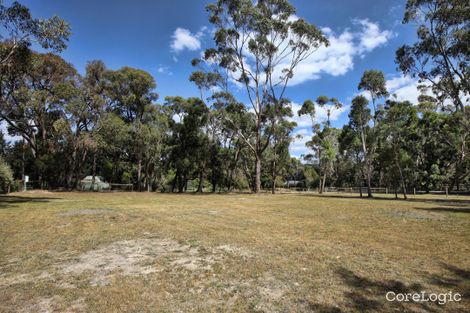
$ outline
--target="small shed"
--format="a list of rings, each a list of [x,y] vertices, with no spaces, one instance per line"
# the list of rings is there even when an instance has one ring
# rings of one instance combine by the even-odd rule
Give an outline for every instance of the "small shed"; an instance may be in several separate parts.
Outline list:
[[[94,184],[93,181],[93,176],[89,175],[91,176],[87,176],[81,180],[80,187],[82,191],[103,191],[110,190],[110,184],[105,182],[104,182],[102,178],[98,176],[95,176]]]

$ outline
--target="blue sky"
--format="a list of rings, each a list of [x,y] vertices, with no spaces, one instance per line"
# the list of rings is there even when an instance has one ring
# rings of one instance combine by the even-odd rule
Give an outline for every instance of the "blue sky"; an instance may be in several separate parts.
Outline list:
[[[203,49],[211,46],[212,41],[205,6],[212,1],[186,0],[163,1],[149,0],[66,0],[24,0],[20,2],[31,9],[33,16],[46,18],[57,14],[71,24],[72,32],[68,48],[60,55],[83,73],[88,60],[102,59],[108,67],[113,69],[128,66],[144,69],[153,75],[157,83],[160,100],[169,95],[198,96],[196,89],[187,79],[193,69],[190,62],[194,57],[198,57]],[[293,102],[294,111],[306,99],[324,95],[337,98],[345,104],[344,110],[333,113],[333,125],[339,127],[348,122],[348,103],[358,93],[357,86],[363,72],[368,69],[379,69],[385,73],[390,93],[394,93],[401,99],[416,100],[416,81],[397,72],[394,57],[395,51],[399,46],[416,40],[415,28],[401,24],[405,0],[291,0],[292,4],[297,8],[297,16],[301,17],[323,29],[330,40],[331,46],[318,52],[304,64],[296,75],[293,86],[288,87],[287,97]],[[307,118],[295,118],[299,125],[295,132],[305,137],[291,144],[291,152],[295,157],[307,152],[304,146],[311,133]],[[318,120],[324,119],[325,114],[319,111]]]

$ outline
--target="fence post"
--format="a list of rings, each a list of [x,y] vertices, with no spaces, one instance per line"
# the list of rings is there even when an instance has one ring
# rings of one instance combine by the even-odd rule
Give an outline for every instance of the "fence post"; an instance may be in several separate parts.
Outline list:
[[[446,199],[448,196],[448,188],[446,185],[445,189],[446,195]]]
[[[413,190],[415,196],[416,194],[416,188],[414,186]]]
[[[385,193],[388,194],[388,188],[386,186],[385,191]]]

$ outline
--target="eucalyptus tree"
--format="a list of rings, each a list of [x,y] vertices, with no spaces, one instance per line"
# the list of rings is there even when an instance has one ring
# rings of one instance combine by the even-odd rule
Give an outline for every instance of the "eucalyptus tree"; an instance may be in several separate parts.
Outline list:
[[[188,181],[195,178],[199,178],[199,183],[198,190],[202,190],[202,184],[209,156],[208,152],[208,139],[206,133],[202,130],[207,125],[209,114],[209,110],[203,101],[198,98],[165,97],[165,106],[169,109],[169,113],[171,117],[170,122],[171,135],[168,142],[169,148],[169,160],[171,165],[175,170],[175,176],[172,183],[172,191],[177,188],[178,192],[186,192],[186,186]]]
[[[417,31],[418,41],[411,45],[404,45],[396,51],[396,62],[403,73],[414,77],[418,77],[420,81],[430,84],[440,103],[444,104],[445,99],[450,99],[454,105],[456,110],[464,111],[465,103],[469,103],[470,91],[470,52],[468,48],[470,44],[470,3],[466,0],[407,0],[403,21],[404,24],[410,23],[417,24]]]
[[[401,102],[393,101],[387,101],[384,113],[383,126],[381,130],[384,145],[381,152],[385,155],[384,159],[388,160],[388,167],[391,171],[387,174],[394,177],[399,180],[399,184],[394,184],[400,186],[402,190],[405,199],[407,199],[407,177],[413,179],[412,171],[414,170],[413,161],[415,157],[413,154],[414,150],[413,145],[417,138],[417,133],[418,117],[416,108],[408,101]]]
[[[338,137],[339,146],[338,150],[338,162],[341,169],[340,175],[338,178],[339,186],[349,187],[354,186],[360,186],[360,195],[362,198],[362,188],[365,175],[364,172],[364,160],[361,140],[356,131],[349,124],[343,126],[342,130]]]
[[[8,91],[8,97],[3,99],[1,109],[1,117],[7,124],[9,132],[14,135],[21,136],[31,151],[35,161],[38,179],[43,182],[47,180],[46,174],[55,175],[59,172],[51,170],[57,166],[54,160],[56,150],[59,148],[59,143],[54,139],[55,133],[54,123],[65,116],[64,106],[71,99],[76,86],[78,77],[76,71],[72,65],[66,62],[60,57],[51,53],[43,54],[33,53],[31,57],[31,62],[30,66],[20,79],[15,79],[3,82],[5,87]],[[49,182],[54,181],[50,178]]]
[[[243,139],[254,156],[254,191],[259,192],[261,188],[261,164],[264,152],[270,143],[272,136],[268,131],[273,122],[266,117],[268,106],[284,106],[287,86],[294,76],[297,67],[322,45],[327,45],[328,41],[319,29],[302,19],[295,17],[295,8],[286,0],[264,0],[260,1],[246,0],[220,0],[215,3],[208,5],[207,9],[210,15],[209,20],[215,27],[215,47],[205,51],[204,60],[218,68],[217,73],[226,75],[228,81],[243,88],[252,110],[255,128],[255,136],[253,141]]]
[[[297,125],[296,123],[288,120],[284,117],[292,117],[293,115],[290,105],[285,105],[278,107],[270,107],[268,111],[269,118],[274,121],[269,130],[272,139],[269,148],[269,156],[271,171],[270,170],[271,188],[272,195],[276,190],[276,181],[279,175],[280,175],[284,172],[287,165],[290,160],[289,147],[293,139],[291,135],[292,131]]]
[[[0,36],[1,43],[0,46],[0,67],[4,67],[19,66],[18,61],[25,61],[23,57],[27,57],[30,51],[30,47],[34,42],[45,49],[51,49],[59,53],[66,48],[66,44],[71,33],[69,24],[57,16],[47,19],[43,19],[33,18],[28,8],[15,1],[9,6],[5,6],[2,0],[0,2],[0,23],[3,29]]]
[[[30,48],[32,44],[37,44],[44,49],[59,52],[66,48],[66,44],[70,35],[70,27],[65,21],[56,16],[48,19],[43,19],[33,18],[28,8],[15,1],[10,6],[6,6],[2,0],[0,0],[0,23],[1,27],[0,32],[0,122],[5,121],[12,131],[21,136],[31,144],[31,133],[23,136],[21,129],[27,126],[21,127],[16,122],[20,119],[20,115],[12,116],[21,109],[15,107],[20,105],[18,101],[19,88],[25,87],[24,77],[27,71],[31,73],[33,66],[33,62],[37,63],[38,55],[33,53]]]
[[[331,127],[330,118],[330,114],[331,110],[341,108],[342,105],[334,98],[329,98],[325,96],[318,96],[316,104],[310,100],[306,100],[299,111],[297,112],[299,116],[306,115],[310,117],[312,124],[312,139],[305,144],[314,151],[314,155],[318,162],[320,173],[319,193],[323,193],[325,189],[326,181],[333,171],[333,167],[337,152],[338,146],[338,137],[337,130]],[[316,122],[316,105],[327,110],[327,119],[322,128],[321,124]],[[328,103],[333,103],[329,105]]]
[[[383,113],[383,105],[379,105],[376,101],[380,98],[385,98],[389,96],[389,94],[386,88],[386,81],[383,72],[376,70],[368,70],[364,72],[358,85],[358,89],[368,94],[372,102],[373,111],[372,114],[372,126],[368,131],[368,156],[370,169],[366,171],[370,173],[372,172],[372,163],[375,163],[376,159],[376,150],[380,149],[381,143],[379,134],[381,125],[381,120]],[[379,185],[381,185],[383,175],[382,166],[378,166]]]
[[[221,122],[221,128],[223,136],[223,146],[228,149],[230,157],[227,162],[229,165],[226,181],[227,188],[230,192],[235,184],[235,178],[240,169],[246,177],[251,190],[255,192],[254,173],[254,167],[250,166],[253,162],[251,146],[255,145],[256,131],[254,113],[248,111],[245,105],[241,102],[237,101],[230,92],[220,91],[213,94],[211,98],[213,109],[212,114],[216,114],[216,118]]]
[[[326,111],[327,116],[326,125],[331,128],[331,120],[330,120],[332,112],[336,110],[340,110],[343,106],[343,104],[339,102],[336,98],[328,98],[328,97],[323,95],[316,98],[316,104],[321,108],[325,109]]]
[[[371,135],[369,123],[371,118],[371,113],[368,107],[368,100],[363,96],[356,96],[352,101],[351,110],[349,114],[349,125],[351,128],[360,139],[361,143],[362,153],[365,165],[365,169],[366,176],[368,197],[372,197],[371,187],[372,165],[372,156],[370,155],[370,151],[368,147],[371,143]]]
[[[111,111],[121,116],[124,121],[131,126],[130,130],[132,139],[128,144],[129,152],[136,166],[135,171],[136,175],[135,184],[138,190],[142,190],[142,164],[145,157],[143,149],[145,142],[142,129],[144,122],[146,112],[153,109],[154,101],[158,99],[158,94],[154,92],[156,85],[154,78],[147,72],[142,70],[129,67],[124,67],[116,71],[109,70],[104,74],[105,78],[105,91],[109,100],[108,106]]]
[[[103,77],[106,70],[104,64],[100,61],[92,61],[87,65],[85,77],[77,77],[77,81],[73,84],[67,85],[68,89],[63,88],[63,92],[68,92],[67,101],[64,102],[63,107],[64,113],[62,117],[54,123],[54,127],[64,147],[64,159],[67,164],[66,186],[70,188],[78,188],[81,179],[85,174],[86,165],[90,159],[92,160],[91,173],[93,178],[91,183],[94,183],[96,172],[96,164],[99,150],[103,144],[104,139],[100,134],[99,130],[101,126],[100,122],[106,110],[106,99],[104,94]]]
[[[388,96],[388,92],[386,88],[386,83],[385,78],[383,72],[376,70],[368,70],[364,72],[360,82],[358,86],[358,90],[364,91],[368,93],[371,99],[373,107],[374,113],[373,111],[373,115],[374,127],[377,123],[379,109],[376,102],[378,98],[384,98]]]

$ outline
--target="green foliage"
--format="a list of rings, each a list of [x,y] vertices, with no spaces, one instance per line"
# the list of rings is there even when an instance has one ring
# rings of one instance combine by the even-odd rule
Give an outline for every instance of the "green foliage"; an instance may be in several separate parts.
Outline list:
[[[423,82],[431,83],[433,91],[442,105],[446,99],[450,99],[457,110],[463,111],[465,102],[470,98],[470,52],[468,48],[470,44],[470,3],[466,0],[407,0],[403,23],[418,23],[417,31],[418,41],[412,45],[404,45],[396,51],[396,61],[401,71],[405,74],[417,77]]]
[[[0,49],[0,66],[13,65],[17,66],[26,60],[23,56],[26,56],[30,46],[34,43],[38,43],[43,49],[51,49],[59,53],[66,48],[66,43],[71,34],[69,25],[63,20],[56,16],[48,19],[37,19],[32,17],[28,8],[15,1],[8,7],[3,4],[0,0],[0,21],[4,29],[3,35],[0,39],[6,36],[6,40],[2,44],[2,49]]]
[[[228,120],[237,135],[251,151],[254,157],[254,191],[259,192],[261,185],[261,160],[270,143],[272,126],[282,115],[287,113],[286,108],[288,103],[285,94],[288,82],[293,78],[295,68],[318,48],[323,45],[328,45],[328,41],[318,28],[302,19],[292,19],[296,9],[286,0],[251,1],[237,0],[220,0],[215,3],[208,5],[207,10],[210,15],[209,20],[215,27],[214,39],[216,48],[205,50],[204,59],[208,74],[212,72],[216,79],[211,81],[209,74],[204,75],[200,72],[195,72],[190,78],[201,89],[214,85],[215,80],[219,82],[219,87],[227,94],[229,86],[228,81],[233,81],[244,86],[253,111],[254,139],[249,139],[234,121]],[[192,65],[203,66],[203,60],[195,60]]]
[[[3,158],[3,157],[0,156],[0,192],[5,193],[9,193],[11,190],[12,186],[14,182],[13,175],[12,171],[10,167]]]
[[[205,50],[203,59],[196,59],[191,63],[196,69],[189,78],[201,92],[199,98],[167,97],[162,105],[158,103],[157,85],[153,77],[143,70],[125,66],[117,70],[108,69],[102,61],[90,61],[83,76],[57,54],[33,52],[30,48],[33,43],[57,51],[64,49],[69,33],[68,24],[56,17],[46,20],[33,19],[27,8],[15,2],[9,8],[0,1],[0,19],[4,28],[0,49],[0,122],[6,124],[8,133],[21,137],[21,141],[7,144],[1,135],[0,142],[2,180],[0,190],[14,189],[13,179],[28,175],[42,187],[75,189],[84,176],[102,176],[106,182],[132,184],[135,190],[185,192],[188,188],[198,191],[229,191],[248,188],[258,193],[261,187],[275,189],[290,180],[300,188],[319,188],[321,193],[327,185],[339,187],[367,186],[371,197],[372,187],[388,187],[405,192],[412,187],[427,191],[445,187],[459,189],[470,184],[470,110],[461,97],[469,97],[468,80],[468,0],[408,0],[404,22],[418,21],[419,40],[414,45],[402,47],[396,54],[401,71],[432,83],[431,94],[427,94],[427,85],[420,86],[422,93],[416,106],[406,101],[387,101],[384,106],[377,101],[388,97],[383,72],[376,70],[365,71],[357,88],[370,96],[372,104],[362,95],[352,99],[348,124],[341,129],[332,128],[330,119],[333,111],[344,106],[336,98],[322,95],[313,100],[306,100],[298,112],[292,112],[291,101],[286,97],[287,86],[294,76],[296,68],[320,46],[328,45],[328,41],[316,27],[294,16],[295,9],[287,0],[220,0],[208,6],[209,18],[215,29],[215,47]],[[311,119],[312,137],[306,145],[313,151],[300,160],[290,157],[289,148],[296,125],[291,121],[294,113]],[[315,114],[319,107],[327,112],[326,121],[318,121]],[[250,106],[235,98],[242,86]]]

